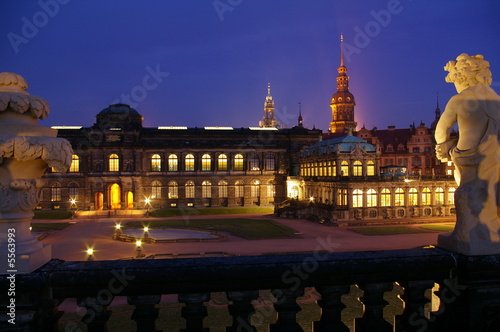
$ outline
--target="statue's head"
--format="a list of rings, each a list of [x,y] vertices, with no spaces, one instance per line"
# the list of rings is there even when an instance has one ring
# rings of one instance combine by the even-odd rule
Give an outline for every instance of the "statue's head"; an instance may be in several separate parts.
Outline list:
[[[449,61],[444,68],[444,70],[449,72],[445,78],[445,82],[454,83],[457,88],[458,92],[472,86],[481,85],[491,85],[492,81],[492,75],[489,69],[490,66],[488,61],[486,61],[482,55],[478,55],[470,56],[465,53],[461,53],[456,59],[456,61]]]

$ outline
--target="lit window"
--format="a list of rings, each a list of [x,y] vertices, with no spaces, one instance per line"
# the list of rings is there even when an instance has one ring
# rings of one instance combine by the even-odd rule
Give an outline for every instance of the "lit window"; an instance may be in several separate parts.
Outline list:
[[[260,197],[260,182],[257,180],[256,180],[252,183],[251,190],[251,197]]]
[[[203,181],[202,184],[202,197],[205,198],[211,198],[211,182],[207,181]]]
[[[341,164],[341,176],[349,176],[349,165],[347,161],[342,161]]]
[[[271,197],[270,198],[275,196],[275,184],[269,183],[267,187],[267,197]]]
[[[353,195],[352,197],[353,201],[352,206],[354,208],[358,208],[363,207],[363,194],[361,190],[357,189],[353,191]]]
[[[367,163],[367,176],[375,176],[375,163],[371,160],[370,159]]]
[[[422,191],[422,205],[431,205],[431,192],[429,188],[424,188]]]
[[[211,169],[211,156],[208,154],[204,154],[202,157],[202,171],[210,171]]]
[[[401,188],[397,188],[395,192],[395,206],[404,206],[405,202],[404,197],[404,190]]]
[[[228,196],[228,184],[227,182],[222,180],[223,181],[219,181],[218,185],[219,191],[219,197],[222,198],[227,198]]]
[[[119,158],[117,154],[111,154],[109,157],[109,171],[111,172],[115,172],[119,171]]]
[[[266,156],[265,163],[265,169],[269,171],[272,171],[276,169],[275,157],[273,154],[269,154]]]
[[[58,183],[53,183],[51,187],[51,201],[61,201],[61,185]]]
[[[242,155],[240,154],[236,154],[234,158],[234,170],[237,171],[243,171],[244,169],[244,159]]]
[[[188,198],[194,198],[195,196],[195,186],[194,182],[190,181],[187,181],[185,185],[185,197]]]
[[[331,167],[331,172],[332,176],[337,176],[337,172],[336,163],[337,162],[333,161]]]
[[[161,182],[157,181],[153,181],[151,184],[151,198],[154,199],[159,199],[162,197],[161,192]]]
[[[151,158],[151,169],[153,172],[157,172],[161,171],[161,158],[159,154],[154,154]]]
[[[347,189],[338,189],[337,192],[337,205],[342,206],[347,206]]]
[[[168,158],[168,171],[173,172],[177,172],[178,170],[178,159],[177,155],[173,154],[170,154]]]
[[[391,194],[389,190],[390,189],[383,189],[381,192],[381,206],[383,207],[387,207],[391,206]]]
[[[168,198],[171,199],[178,199],[178,183],[175,181],[170,181],[168,184]]]
[[[79,158],[78,156],[73,154],[72,157],[72,161],[69,170],[69,172],[79,172]]]
[[[448,191],[448,204],[450,205],[454,205],[455,203],[454,195],[456,190],[455,188],[449,188]]]
[[[375,190],[373,189],[369,189],[367,192],[367,207],[376,207],[377,205],[377,194]]]
[[[353,176],[362,176],[362,165],[361,161],[358,161],[358,160],[354,162],[353,167]]]
[[[192,154],[187,154],[185,158],[185,171],[194,171],[195,168],[194,167],[195,162],[194,155]]]
[[[261,170],[260,169],[260,159],[258,155],[253,155],[250,159],[250,170],[255,171]]]
[[[220,154],[218,157],[218,170],[221,171],[227,171],[227,164],[228,160],[227,155],[223,154]]]
[[[417,206],[418,204],[418,193],[416,188],[411,188],[409,189],[408,198],[408,205],[411,206]]]
[[[244,186],[242,181],[239,180],[235,182],[235,197],[239,198],[244,197]]]
[[[442,205],[444,202],[444,189],[442,188],[436,188],[435,195],[436,204],[438,205]]]

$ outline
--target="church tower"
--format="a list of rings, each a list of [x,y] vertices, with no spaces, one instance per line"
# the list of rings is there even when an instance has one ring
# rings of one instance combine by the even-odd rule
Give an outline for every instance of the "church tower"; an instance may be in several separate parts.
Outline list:
[[[275,120],[274,113],[274,103],[270,90],[271,90],[270,83],[268,83],[268,93],[265,100],[264,107],[264,115],[263,120],[259,122],[259,126],[265,128],[273,127],[275,128],[279,128],[280,126],[279,121]]]
[[[341,52],[340,67],[338,68],[337,85],[337,91],[333,95],[331,99],[332,121],[329,126],[329,131],[332,133],[346,133],[350,131],[355,131],[357,123],[354,120],[354,111],[355,103],[354,96],[349,91],[348,85],[349,83],[349,78],[346,74],[347,70],[344,63],[343,37],[341,34]]]

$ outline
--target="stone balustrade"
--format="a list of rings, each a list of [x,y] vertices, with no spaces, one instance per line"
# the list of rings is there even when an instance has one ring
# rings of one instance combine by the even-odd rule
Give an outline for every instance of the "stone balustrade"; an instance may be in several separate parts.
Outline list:
[[[421,248],[405,250],[335,253],[317,252],[305,254],[174,259],[151,259],[68,262],[54,259],[32,273],[15,275],[15,325],[9,323],[9,298],[4,290],[0,295],[1,309],[0,331],[56,331],[61,314],[57,307],[65,299],[76,299],[78,305],[87,309],[82,319],[89,331],[106,331],[111,312],[108,306],[115,296],[126,296],[128,304],[134,306],[130,324],[139,331],[155,331],[159,321],[158,306],[164,294],[178,294],[178,300],[183,307],[177,320],[185,320],[185,327],[182,331],[209,331],[204,324],[207,313],[206,304],[214,292],[225,292],[228,302],[228,313],[232,318],[232,323],[219,326],[220,331],[257,331],[251,320],[256,311],[254,306],[261,290],[270,290],[275,299],[273,304],[275,320],[269,327],[269,331],[304,331],[297,321],[297,315],[301,309],[297,302],[307,287],[313,287],[322,296],[317,302],[322,314],[318,320],[308,323],[314,331],[349,331],[348,325],[353,325],[356,331],[499,331],[500,321],[500,256],[467,256],[456,254],[437,248]],[[353,284],[358,286],[363,295],[359,298],[364,308],[362,317],[356,318],[353,324],[347,324],[340,319],[345,306],[341,297],[349,293]],[[392,289],[396,282],[404,290],[400,297],[404,304],[403,312],[388,320],[383,317],[388,304],[383,295]],[[429,290],[434,288],[440,300],[430,307]],[[11,281],[8,275],[0,275],[2,290],[8,289]]]

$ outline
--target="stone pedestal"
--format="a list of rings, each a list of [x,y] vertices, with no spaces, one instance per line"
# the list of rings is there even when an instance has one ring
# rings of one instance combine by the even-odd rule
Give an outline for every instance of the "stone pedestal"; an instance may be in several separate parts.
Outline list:
[[[0,73],[0,274],[30,273],[51,259],[51,246],[41,244],[31,233],[30,226],[34,211],[39,201],[40,192],[44,182],[41,178],[47,167],[52,167],[58,171],[65,171],[70,167],[72,151],[71,146],[67,140],[56,137],[58,132],[53,129],[38,126],[37,119],[43,119],[49,114],[49,107],[46,101],[38,97],[29,95],[26,91],[27,85],[21,76],[11,73]]]

